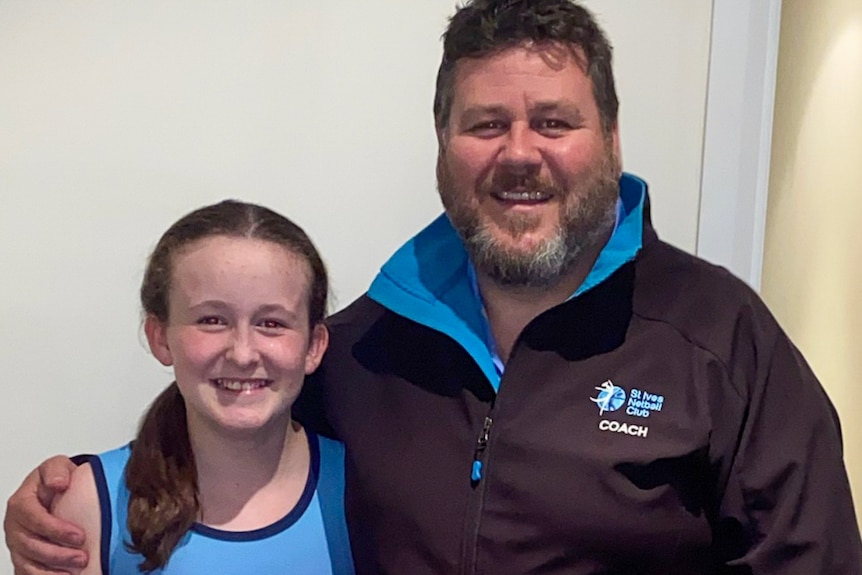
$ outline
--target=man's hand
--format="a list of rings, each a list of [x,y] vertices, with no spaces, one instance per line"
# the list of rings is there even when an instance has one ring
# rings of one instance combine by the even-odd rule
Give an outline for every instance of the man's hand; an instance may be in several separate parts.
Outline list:
[[[85,567],[88,560],[86,552],[81,549],[84,542],[84,531],[76,525],[53,517],[49,511],[56,496],[68,488],[75,465],[69,458],[57,456],[43,462],[38,469],[30,473],[19,488],[8,500],[4,524],[6,543],[10,551],[16,575],[43,575],[65,573]]]

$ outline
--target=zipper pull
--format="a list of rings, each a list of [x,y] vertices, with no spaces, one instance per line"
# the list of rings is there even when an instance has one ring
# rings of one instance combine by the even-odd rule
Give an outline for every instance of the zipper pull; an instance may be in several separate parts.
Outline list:
[[[475,483],[479,482],[482,478],[482,471],[483,463],[481,458],[487,446],[491,427],[493,420],[489,417],[486,416],[484,422],[483,429],[478,439],[474,454],[474,458],[472,466],[471,480]]]

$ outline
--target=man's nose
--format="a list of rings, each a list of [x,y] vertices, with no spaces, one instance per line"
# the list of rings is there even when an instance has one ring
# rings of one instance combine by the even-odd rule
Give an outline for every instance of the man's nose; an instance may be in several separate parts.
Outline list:
[[[542,159],[537,140],[538,134],[526,124],[517,122],[512,124],[504,139],[499,157],[500,162],[507,167],[516,171],[528,172],[541,165]]]

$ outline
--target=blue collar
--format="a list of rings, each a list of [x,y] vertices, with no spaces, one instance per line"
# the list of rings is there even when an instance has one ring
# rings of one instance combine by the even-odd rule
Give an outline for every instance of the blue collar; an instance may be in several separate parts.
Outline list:
[[[484,372],[494,390],[498,389],[504,366],[497,355],[469,259],[460,238],[445,215],[443,214],[403,246],[386,262],[368,290],[368,296],[393,312],[443,333],[457,341],[473,358]],[[601,283],[623,265],[635,257],[642,245],[643,210],[647,195],[646,182],[625,172],[620,180],[617,227],[601,252],[587,278],[571,297],[577,297]]]

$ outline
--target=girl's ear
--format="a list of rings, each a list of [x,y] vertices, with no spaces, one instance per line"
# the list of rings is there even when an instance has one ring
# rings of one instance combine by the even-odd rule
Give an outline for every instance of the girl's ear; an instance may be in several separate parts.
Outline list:
[[[144,325],[144,329],[150,349],[157,360],[165,366],[169,366],[173,365],[173,360],[167,339],[167,325],[156,317],[148,314],[145,319]]]
[[[309,345],[305,361],[305,371],[306,375],[310,374],[317,369],[328,346],[329,338],[328,330],[322,322],[316,324],[311,331]]]

